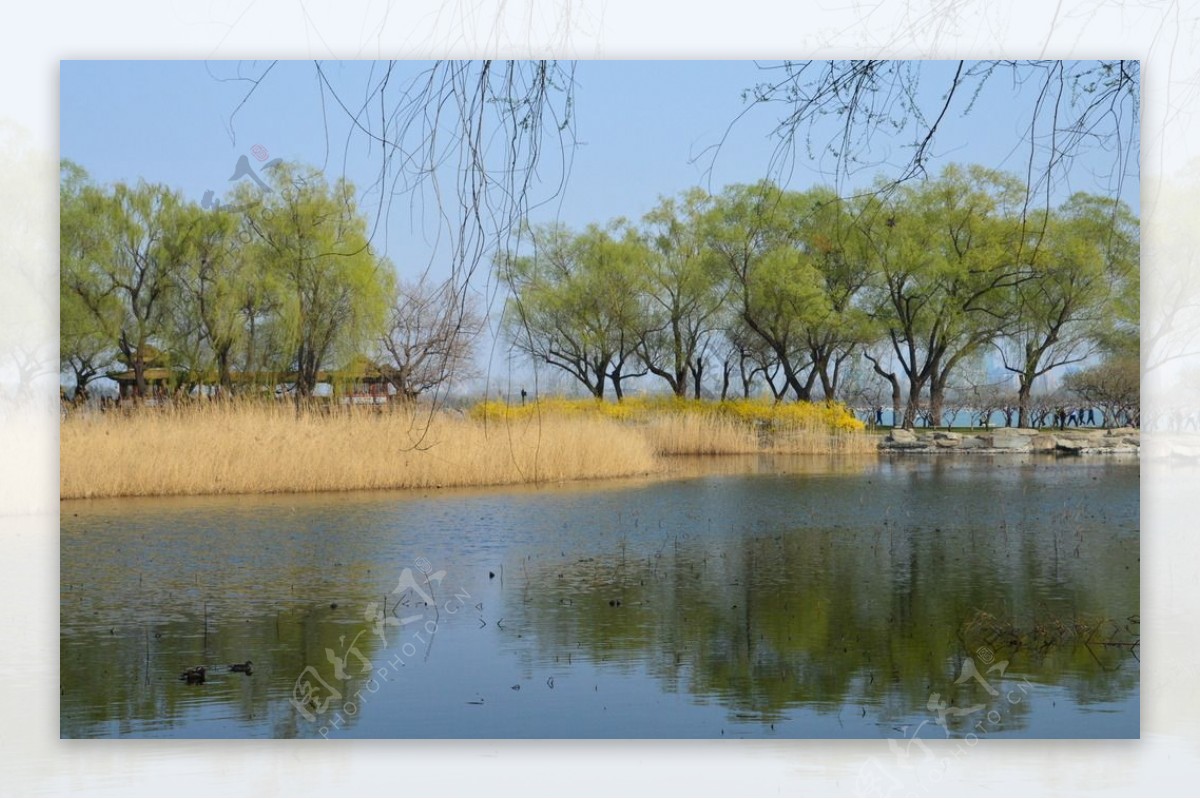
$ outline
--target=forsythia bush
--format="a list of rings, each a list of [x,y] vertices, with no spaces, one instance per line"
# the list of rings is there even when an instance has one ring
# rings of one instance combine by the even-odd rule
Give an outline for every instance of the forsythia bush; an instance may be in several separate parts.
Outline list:
[[[791,428],[820,429],[831,432],[856,432],[864,429],[864,423],[856,419],[850,410],[838,402],[795,402],[775,403],[767,399],[736,399],[717,402],[664,396],[628,398],[618,403],[589,399],[545,398],[522,405],[510,405],[497,401],[486,401],[470,409],[470,416],[478,420],[505,420],[514,421],[542,416],[588,416],[635,422],[648,421],[655,417],[671,414],[717,417],[744,422],[749,425],[767,425],[779,429]]]

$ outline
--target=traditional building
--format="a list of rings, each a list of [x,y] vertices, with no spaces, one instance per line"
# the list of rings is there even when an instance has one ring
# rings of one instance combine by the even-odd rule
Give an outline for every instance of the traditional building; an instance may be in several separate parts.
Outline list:
[[[163,399],[169,397],[174,385],[178,385],[179,377],[175,370],[169,368],[166,354],[153,347],[146,347],[143,357],[143,377],[146,389],[145,399]],[[122,399],[133,399],[137,393],[137,383],[136,374],[131,363],[126,363],[128,368],[122,371],[107,372],[106,376],[118,384],[118,396]]]
[[[359,356],[352,359],[344,368],[331,373],[329,379],[333,389],[333,397],[340,405],[385,405],[394,399],[396,395],[395,389],[387,378],[387,368],[364,356]]]

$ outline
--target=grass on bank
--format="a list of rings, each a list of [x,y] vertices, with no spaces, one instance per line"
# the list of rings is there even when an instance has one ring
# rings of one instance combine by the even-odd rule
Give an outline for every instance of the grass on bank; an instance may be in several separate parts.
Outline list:
[[[291,405],[206,403],[123,412],[71,414],[61,423],[61,495],[63,499],[129,496],[259,493],[494,485],[610,478],[654,473],[666,467],[662,456],[764,452],[828,453],[872,451],[874,446],[851,415],[835,406],[772,406],[768,403],[660,403],[630,400],[618,405],[587,401],[551,400],[513,407],[487,402],[465,414],[398,407],[297,413]]]

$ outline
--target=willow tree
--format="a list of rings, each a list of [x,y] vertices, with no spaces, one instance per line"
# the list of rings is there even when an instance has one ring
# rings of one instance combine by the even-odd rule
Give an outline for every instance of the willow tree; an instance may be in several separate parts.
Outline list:
[[[857,224],[857,210],[849,207],[828,189],[820,188],[804,192],[784,192],[768,182],[750,186],[732,186],[719,196],[710,215],[710,247],[719,255],[734,289],[742,325],[761,339],[778,364],[786,391],[799,400],[810,400],[819,380],[824,397],[834,399],[843,362],[869,337],[870,321],[860,301],[871,276],[870,243]]]
[[[862,219],[876,276],[870,293],[872,311],[909,386],[902,426],[911,427],[922,406],[922,393],[929,387],[931,418],[940,419],[945,389],[954,370],[1002,333],[1010,312],[1004,305],[1007,291],[1024,277],[1017,265],[1022,251],[1020,219],[1006,213],[1011,185],[1004,175],[975,167],[964,170],[949,166],[938,180],[903,186],[886,199],[869,198]],[[897,377],[876,360],[876,371],[896,383]]]
[[[800,216],[797,222],[796,245],[808,263],[815,269],[821,298],[800,319],[812,373],[809,379],[818,378],[825,398],[836,399],[845,363],[857,348],[869,342],[875,336],[875,328],[862,304],[863,295],[873,275],[869,255],[869,245],[858,222],[859,209],[856,205],[839,198],[828,188],[817,188],[796,196],[794,206]]]
[[[709,217],[709,245],[717,255],[733,288],[739,318],[747,329],[762,340],[783,372],[784,386],[798,399],[808,399],[816,377],[807,371],[809,365],[800,319],[820,302],[819,275],[795,247],[795,217],[789,205],[792,198],[773,184],[762,182],[757,184],[730,186],[717,197]]]
[[[237,353],[245,344],[246,322],[242,310],[246,295],[255,280],[258,265],[250,257],[238,236],[240,221],[236,214],[225,209],[207,210],[193,204],[179,207],[171,220],[171,232],[166,245],[177,268],[178,293],[176,304],[176,342],[189,342],[194,353],[190,360],[194,379],[204,379],[209,371],[215,372],[216,381],[229,392],[233,389],[231,369]]]
[[[284,340],[289,346],[297,398],[312,395],[322,369],[337,367],[354,356],[382,330],[395,276],[393,268],[374,254],[367,239],[365,218],[356,208],[354,186],[340,179],[331,186],[319,171],[280,163],[270,170],[272,191],[256,195],[246,186],[240,199],[248,227],[255,234],[252,240],[254,260],[273,275],[280,303],[276,316]]]
[[[121,309],[101,269],[98,259],[106,257],[109,245],[92,214],[101,206],[102,198],[98,189],[91,184],[85,170],[66,160],[61,163],[60,204],[60,371],[72,373],[76,392],[85,391],[89,382],[101,375],[114,356],[121,323]]]
[[[68,276],[64,273],[60,285],[60,370],[72,374],[76,392],[85,391],[90,382],[101,375],[112,359],[114,351],[114,309],[106,298],[98,298],[92,291],[85,289],[83,293],[77,291],[81,284],[77,278]],[[88,305],[95,300],[98,305]]]
[[[512,295],[505,323],[514,345],[533,360],[565,371],[597,399],[603,398],[610,380],[618,400],[623,397],[622,381],[631,376],[625,366],[635,355],[644,323],[641,306],[646,252],[632,231],[616,226],[607,229],[592,225],[579,235],[562,226],[552,225],[534,229],[531,236],[532,254],[505,258],[500,276]]]
[[[976,166],[961,168],[952,164],[918,193],[928,198],[924,211],[938,232],[941,299],[940,310],[929,340],[932,352],[929,388],[931,418],[938,425],[952,375],[970,361],[977,360],[987,345],[1007,332],[1016,313],[1008,291],[1029,279],[1023,265],[1028,258],[1029,221],[1022,218],[1023,193],[1019,181],[1009,174]]]
[[[728,284],[720,263],[708,245],[705,224],[712,199],[702,190],[692,189],[677,199],[665,198],[643,218],[643,234],[647,247],[645,278],[645,321],[638,346],[638,354],[647,370],[665,381],[676,396],[685,397],[691,382],[695,398],[700,398],[706,352],[714,335],[724,323],[723,307],[728,295]]]
[[[169,220],[181,204],[179,195],[165,187],[141,182],[133,186],[119,182],[108,192],[86,186],[68,202],[66,224],[62,229],[64,254],[61,286],[68,297],[69,330],[76,330],[75,323],[86,309],[93,336],[102,333],[113,336],[112,343],[135,374],[135,396],[145,396],[147,386],[145,372],[153,353],[166,348],[169,342],[171,316],[177,292],[177,265],[167,244],[171,233]]]
[[[1013,287],[1015,313],[1007,338],[998,346],[1005,368],[1018,376],[1019,426],[1029,425],[1031,397],[1037,379],[1055,369],[1083,362],[1100,350],[1105,342],[1119,333],[1137,299],[1138,223],[1125,203],[1094,195],[1076,194],[1048,216],[1038,246],[1032,249],[1027,277]]]

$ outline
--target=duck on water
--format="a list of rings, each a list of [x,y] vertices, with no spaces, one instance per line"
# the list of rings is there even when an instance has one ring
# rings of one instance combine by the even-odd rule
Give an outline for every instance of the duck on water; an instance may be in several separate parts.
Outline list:
[[[180,674],[179,679],[184,681],[188,684],[201,684],[205,682],[206,669],[203,665],[191,667]]]
[[[180,674],[179,679],[189,684],[203,684],[206,679],[207,668],[201,664],[187,669]],[[253,664],[250,659],[245,662],[232,664],[228,666],[229,671],[233,673],[242,673],[250,676],[253,672]]]

